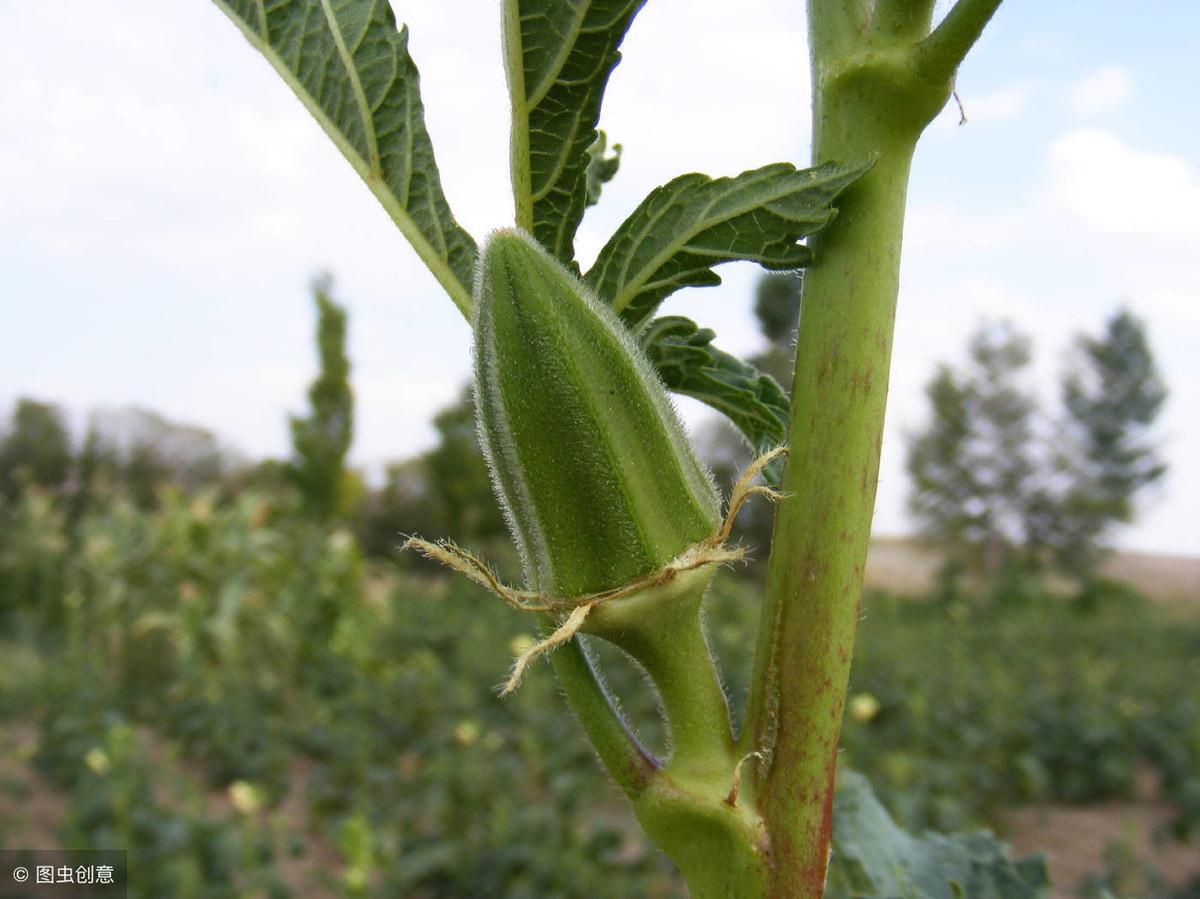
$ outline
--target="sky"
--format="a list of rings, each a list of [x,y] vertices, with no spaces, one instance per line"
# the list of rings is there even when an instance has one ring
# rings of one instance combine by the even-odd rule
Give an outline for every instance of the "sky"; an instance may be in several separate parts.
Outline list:
[[[334,274],[336,296],[349,308],[358,420],[352,461],[370,472],[434,444],[431,416],[456,398],[470,371],[469,328],[361,182],[281,80],[216,7],[204,0],[36,3],[0,0],[0,265],[0,411],[23,395],[60,403],[79,427],[88,409],[140,405],[210,429],[248,456],[284,455],[288,445],[286,412],[303,412],[305,388],[316,370],[310,281],[322,271]],[[960,72],[958,88],[968,122],[950,107],[929,127],[918,148],[910,189],[890,401],[875,525],[877,534],[907,533],[905,441],[926,419],[922,389],[939,362],[962,363],[968,337],[982,319],[1007,319],[1034,337],[1036,357],[1027,385],[1050,405],[1074,334],[1098,332],[1121,303],[1143,319],[1171,395],[1157,428],[1171,472],[1116,543],[1129,549],[1200,553],[1192,518],[1200,502],[1200,351],[1200,119],[1195,115],[1194,87],[1200,77],[1200,8],[1189,0],[1023,2],[1007,0]],[[802,1],[742,0],[735,15],[723,0],[651,0],[634,23],[608,90],[600,127],[625,148],[621,169],[581,228],[577,245],[585,264],[649,190],[686,171],[726,175],[780,160],[808,160],[810,92]],[[393,0],[397,17],[407,23],[443,184],[457,219],[478,239],[510,221],[507,94],[498,43],[498,0]],[[678,292],[663,308],[716,329],[721,347],[745,355],[762,348],[752,311],[755,267],[722,266],[723,286]],[[680,411],[695,430],[710,413],[685,400]]]

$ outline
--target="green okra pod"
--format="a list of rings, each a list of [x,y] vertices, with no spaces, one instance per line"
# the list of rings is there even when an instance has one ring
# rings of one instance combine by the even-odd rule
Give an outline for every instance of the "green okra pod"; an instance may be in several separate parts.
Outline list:
[[[498,494],[524,562],[529,588],[562,597],[613,589],[659,569],[719,527],[719,499],[710,476],[693,451],[662,384],[617,317],[570,272],[521,230],[502,230],[491,235],[479,258],[474,292],[475,374],[479,431]]]

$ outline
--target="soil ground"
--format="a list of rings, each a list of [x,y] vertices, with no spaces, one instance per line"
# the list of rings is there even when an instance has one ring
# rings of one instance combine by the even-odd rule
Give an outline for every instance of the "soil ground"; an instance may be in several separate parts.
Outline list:
[[[1130,584],[1145,595],[1166,604],[1200,608],[1200,556],[1172,556],[1122,552],[1109,557],[1102,570],[1106,576]],[[872,540],[867,562],[866,579],[867,587],[904,594],[925,594],[934,586],[935,578],[942,561],[942,555],[937,549],[917,539],[880,537]]]
[[[1133,856],[1150,863],[1173,885],[1180,885],[1200,876],[1200,840],[1189,845],[1154,841],[1154,833],[1171,815],[1170,805],[1162,800],[1154,783],[1142,783],[1134,801],[1078,806],[1046,806],[1014,810],[1005,817],[1002,828],[1017,857],[1039,851],[1046,853],[1055,888],[1054,899],[1073,897],[1082,879],[1103,869],[1106,853],[1114,846],[1126,846]],[[1115,554],[1104,566],[1105,575],[1129,584],[1145,595],[1185,615],[1200,614],[1200,557],[1165,556],[1128,552]],[[876,538],[871,543],[866,572],[867,587],[904,594],[921,595],[932,588],[942,557],[936,549],[912,538]]]
[[[1077,807],[1047,806],[1016,810],[1006,816],[1005,829],[1015,858],[1041,851],[1046,855],[1054,886],[1053,899],[1073,899],[1082,880],[1104,868],[1106,853],[1116,846],[1126,847],[1139,862],[1149,862],[1171,886],[1179,887],[1200,875],[1200,844],[1158,843],[1153,838],[1156,829],[1171,817],[1171,809],[1167,803],[1148,798],[1129,802],[1116,802]]]

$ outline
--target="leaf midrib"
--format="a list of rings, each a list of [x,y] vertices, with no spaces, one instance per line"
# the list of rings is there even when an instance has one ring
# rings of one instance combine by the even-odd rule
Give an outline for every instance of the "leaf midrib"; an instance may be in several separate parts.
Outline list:
[[[377,136],[374,125],[373,113],[367,100],[366,94],[354,63],[353,54],[346,43],[329,0],[320,0],[322,10],[325,16],[326,24],[332,37],[352,87],[367,146],[368,156],[367,163],[371,173],[382,179],[382,168]]]
[[[575,46],[576,41],[583,30],[582,25],[592,5],[591,0],[586,0],[579,5],[577,14],[568,33],[567,39],[561,43],[559,50],[545,74],[534,90],[530,91],[525,99],[526,111],[537,107],[558,80],[558,76]]]
[[[524,39],[517,0],[504,0],[502,13],[505,65],[509,88],[512,125],[510,139],[510,175],[514,197],[514,209],[516,224],[532,234],[533,228],[532,170],[530,161],[529,118],[524,77]]]

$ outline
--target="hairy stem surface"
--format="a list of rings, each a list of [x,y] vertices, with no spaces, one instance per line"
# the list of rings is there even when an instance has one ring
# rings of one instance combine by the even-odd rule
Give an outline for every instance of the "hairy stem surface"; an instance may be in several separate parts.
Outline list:
[[[837,750],[877,484],[891,352],[907,184],[913,151],[922,130],[949,98],[956,64],[979,31],[959,28],[941,34],[936,56],[955,63],[932,78],[919,42],[929,27],[926,3],[883,2],[889,20],[873,27],[838,0],[809,0],[813,80],[813,161],[855,162],[874,157],[876,166],[841,197],[838,218],[810,242],[817,262],[805,275],[791,407],[788,460],[768,571],[768,583],[747,718],[738,749],[764,752],[764,761],[755,767],[753,785],[771,852],[766,896],[818,899],[824,891],[832,825],[832,803]],[[965,0],[977,13],[981,4]]]

